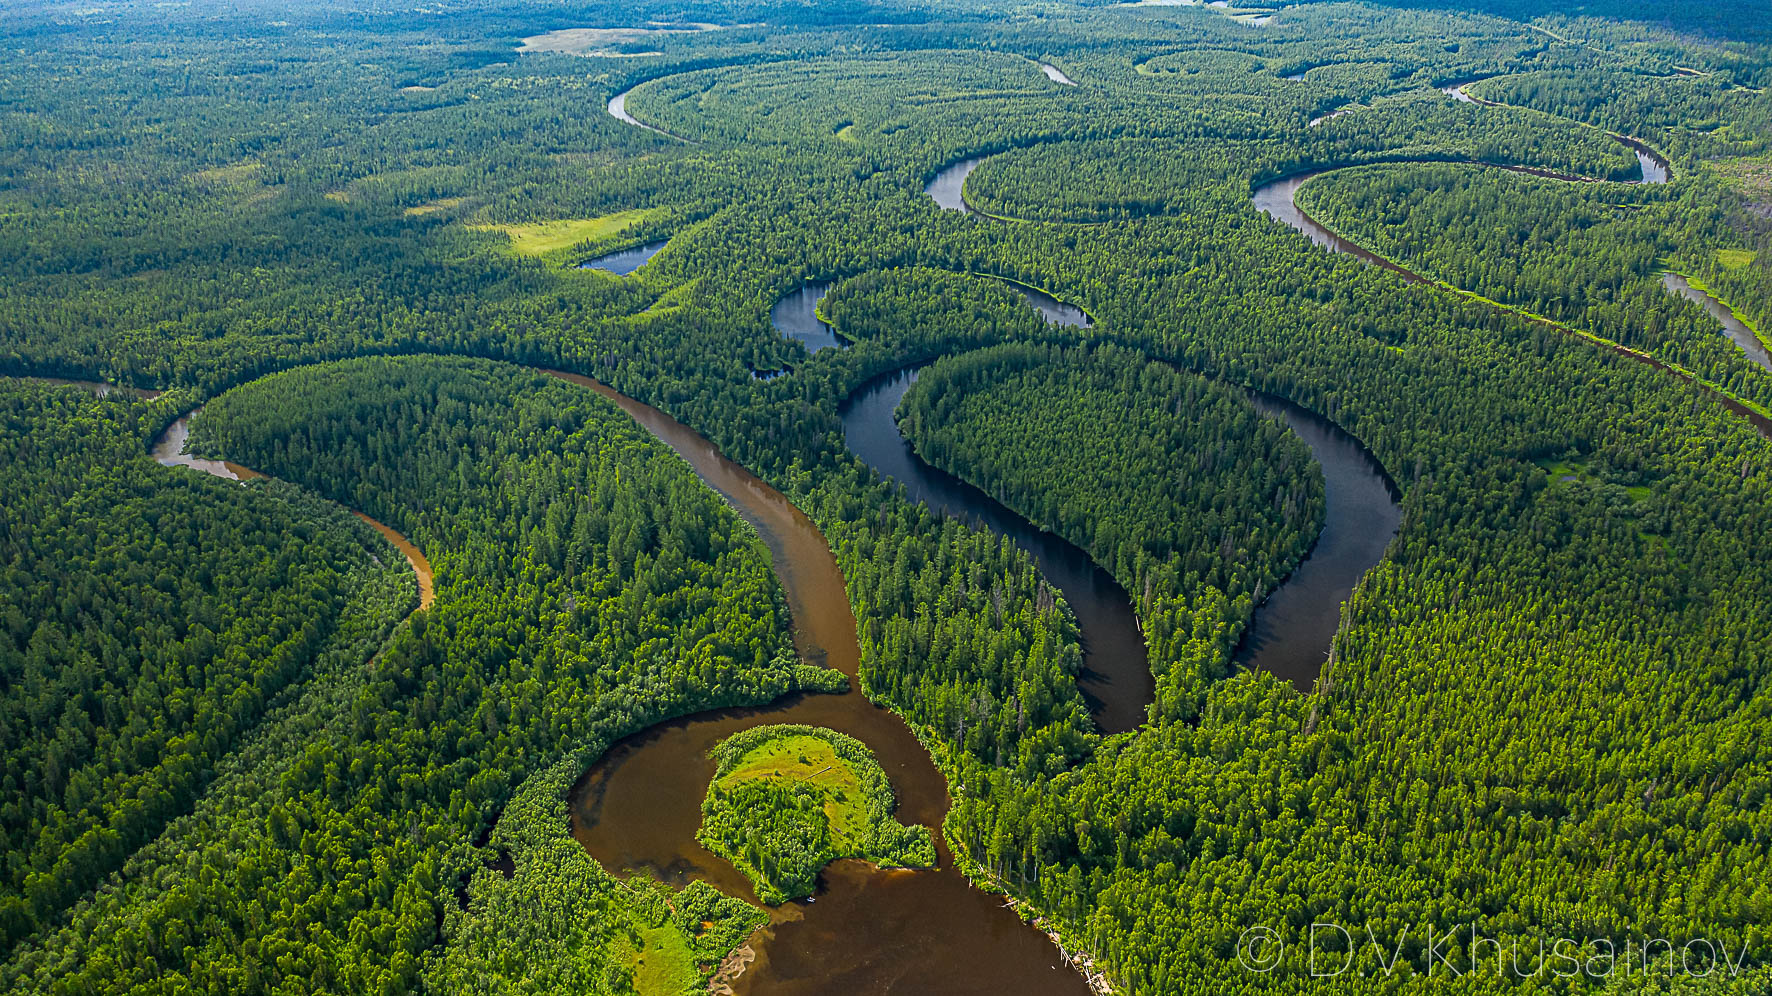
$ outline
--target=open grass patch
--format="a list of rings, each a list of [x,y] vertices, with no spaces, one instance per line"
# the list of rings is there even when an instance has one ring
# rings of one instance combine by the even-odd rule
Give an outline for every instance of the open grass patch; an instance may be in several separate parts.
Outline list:
[[[720,26],[714,24],[688,22],[679,24],[656,24],[644,27],[580,27],[559,29],[521,39],[517,53],[552,53],[581,56],[624,57],[654,56],[664,54],[653,47],[661,40],[671,36],[718,30]]]
[[[502,232],[508,237],[511,251],[517,255],[541,256],[610,238],[644,221],[655,213],[655,209],[634,209],[596,218],[582,219],[563,219],[533,223],[471,226],[477,230]]]
[[[655,318],[678,311],[692,298],[699,279],[674,287],[662,295],[651,305],[635,317],[645,319]]]
[[[419,217],[457,208],[465,202],[465,198],[455,197],[451,198],[444,198],[409,207],[404,210],[404,215],[408,217]]]
[[[857,857],[884,867],[931,867],[937,858],[928,828],[903,825],[892,818],[894,800],[887,776],[863,743],[834,731],[802,725],[757,726],[729,737],[711,752],[719,766],[703,805],[703,822],[697,838],[711,851],[729,860],[752,881],[763,901],[774,904],[813,893],[819,871],[832,860]]]
[[[1715,253],[1718,266],[1727,271],[1734,271],[1744,268],[1752,262],[1756,255],[1754,251],[1741,249],[1717,249]]]
[[[1565,486],[1583,482],[1590,479],[1592,472],[1591,464],[1592,458],[1587,456],[1556,459],[1542,459],[1535,461],[1536,465],[1544,469],[1548,476],[1551,487]]]
[[[678,996],[700,985],[704,979],[696,966],[695,957],[684,934],[672,925],[639,931],[639,948],[633,954],[631,969],[635,991],[642,996]]]
[[[707,981],[724,958],[768,918],[753,905],[725,895],[705,883],[696,881],[680,891],[640,875],[617,884],[614,896],[619,901],[604,908],[595,923],[607,935],[608,970],[614,992],[635,992],[643,996],[680,996],[707,991]]]
[[[261,163],[250,159],[233,164],[205,169],[192,173],[192,178],[200,182],[214,187],[237,188],[250,184],[254,185],[258,183],[263,167]]]
[[[189,174],[188,179],[200,189],[222,201],[242,205],[258,203],[275,194],[277,186],[267,184],[263,164],[253,160],[244,160],[230,164],[204,169]]]
[[[1611,490],[1638,505],[1651,501],[1655,491],[1652,485],[1621,476],[1598,463],[1593,455],[1580,456],[1566,456],[1559,459],[1545,458],[1534,462],[1548,474],[1550,490],[1579,486]]]

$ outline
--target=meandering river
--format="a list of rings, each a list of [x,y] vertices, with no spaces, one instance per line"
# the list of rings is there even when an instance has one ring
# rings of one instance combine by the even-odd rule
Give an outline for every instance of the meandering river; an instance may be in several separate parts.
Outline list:
[[[957,870],[939,828],[948,808],[945,780],[902,719],[868,701],[854,684],[859,662],[857,631],[840,572],[821,532],[781,494],[717,452],[712,444],[658,410],[634,401],[586,377],[551,371],[552,375],[603,394],[685,459],[703,481],[727,498],[764,539],[793,614],[795,647],[803,660],[836,668],[852,679],[847,695],[795,695],[765,707],[714,711],[655,726],[618,743],[582,776],[572,795],[573,833],[606,868],[619,873],[645,872],[679,884],[698,877],[730,894],[757,901],[747,879],[694,842],[702,799],[714,772],[708,749],[731,733],[760,723],[805,723],[844,731],[868,744],[893,782],[900,820],[929,826],[937,839],[940,867],[927,871],[884,870],[850,859],[827,867],[815,902],[788,903],[770,910],[770,923],[749,942],[756,959],[732,983],[735,993],[828,994],[1017,992],[1046,996],[1087,996],[1092,990],[1051,939],[1027,924],[998,897],[979,891]],[[238,482],[265,476],[236,463],[198,458],[183,451],[197,410],[173,422],[153,444],[154,459]],[[421,609],[432,604],[431,569],[422,552],[386,525],[358,513],[406,555],[421,583]]]
[[[689,140],[660,128],[642,122],[632,116],[626,109],[626,103],[629,96],[647,81],[643,81],[613,96],[609,101],[607,107],[608,113],[621,122],[670,138],[692,144]]]
[[[1141,630],[1126,590],[1080,548],[1030,522],[974,486],[922,461],[899,430],[893,413],[919,374],[920,366],[876,378],[853,395],[843,409],[844,436],[850,450],[883,477],[903,483],[910,497],[942,513],[1010,538],[1033,556],[1043,576],[1061,591],[1079,620],[1085,651],[1085,670],[1078,681],[1099,728],[1112,734],[1141,724],[1154,687]],[[1325,523],[1309,554],[1258,609],[1235,658],[1240,665],[1273,673],[1303,691],[1312,690],[1340,623],[1340,607],[1363,575],[1381,560],[1402,519],[1394,491],[1375,459],[1352,437],[1324,418],[1280,399],[1258,394],[1252,399],[1265,414],[1282,419],[1307,446],[1326,477]]]
[[[904,486],[909,497],[943,514],[1010,539],[1033,557],[1043,577],[1060,590],[1081,626],[1085,668],[1078,682],[1098,727],[1111,734],[1140,726],[1154,695],[1154,680],[1147,661],[1145,642],[1127,592],[1082,549],[1038,527],[977,488],[922,461],[901,434],[893,414],[922,369],[917,367],[878,377],[857,391],[843,407],[843,425],[847,447],[875,472]]]
[[[771,323],[778,333],[802,344],[810,354],[826,348],[842,348],[848,342],[836,334],[832,326],[819,317],[819,307],[832,285],[830,281],[803,283],[799,289],[781,298],[771,309]]]
[[[851,691],[839,696],[793,696],[767,707],[713,711],[652,727],[617,744],[583,775],[570,797],[574,835],[599,862],[614,872],[642,872],[679,882],[698,877],[731,894],[756,899],[747,880],[695,842],[701,800],[714,772],[708,749],[733,732],[760,723],[799,722],[840,730],[868,744],[893,782],[900,818],[935,830],[941,866],[928,871],[882,871],[852,860],[827,867],[815,900],[771,908],[769,924],[750,943],[756,958],[731,984],[739,993],[949,993],[1088,994],[1089,986],[1049,938],[1027,925],[999,899],[977,890],[958,872],[939,830],[948,805],[946,781],[900,718],[868,702],[856,686],[860,647],[843,580],[823,535],[787,498],[720,454],[710,443],[665,414],[580,375],[554,375],[604,395],[684,458],[703,481],[727,498],[766,543],[793,615],[795,646],[802,659],[836,668],[851,678]],[[1090,666],[1082,684],[1105,730],[1130,729],[1140,721],[1152,687],[1140,632],[1126,593],[1074,546],[1036,528],[967,484],[942,475],[915,458],[898,432],[892,413],[916,372],[904,371],[863,388],[845,409],[845,436],[861,458],[944,511],[972,518],[1025,545],[1085,622]],[[190,415],[171,425],[154,447],[157,458],[239,481],[256,475],[246,467],[184,455]],[[1079,309],[1021,288],[1049,319],[1088,321]],[[1249,637],[1253,657],[1274,653],[1290,643],[1258,628]],[[1301,432],[1328,472],[1333,432],[1325,423],[1320,439]],[[1311,420],[1307,412],[1280,412],[1297,429]],[[1340,491],[1331,485],[1331,520],[1336,518]],[[967,167],[952,180],[956,201]],[[802,287],[801,296],[815,303],[820,293]],[[1332,626],[1315,647],[1318,663]],[[609,108],[620,117],[623,93]],[[1387,529],[1354,529],[1387,537]],[[1307,578],[1309,560],[1294,577]]]
[[[868,703],[855,686],[860,650],[842,578],[822,534],[790,502],[680,423],[587,378],[555,374],[606,395],[677,452],[757,530],[769,548],[794,618],[796,647],[803,659],[835,667],[851,677],[851,692],[841,696],[796,696],[764,708],[720,710],[653,727],[616,745],[584,774],[572,793],[573,833],[600,863],[617,872],[643,871],[676,883],[699,877],[733,894],[755,899],[748,881],[694,841],[703,796],[715,770],[708,749],[733,732],[759,723],[802,722],[844,731],[870,745],[893,781],[901,818],[938,829],[948,804],[945,780],[897,715]],[[737,992],[1087,993],[1088,987],[1049,939],[1026,926],[999,900],[977,891],[957,872],[944,841],[938,870],[884,872],[850,860],[828,867],[814,902],[777,906],[756,947],[756,959],[734,984]],[[847,444],[865,462],[936,508],[1015,539],[1033,554],[1046,578],[1060,588],[1083,624],[1088,664],[1080,683],[1102,729],[1115,732],[1139,725],[1154,690],[1141,632],[1126,592],[1077,547],[1036,527],[975,488],[929,466],[913,455],[897,428],[893,412],[918,373],[912,368],[876,379],[847,400],[843,414]],[[1294,574],[1299,606],[1316,596],[1332,598],[1326,612],[1297,612],[1278,593],[1270,600],[1277,622],[1250,631],[1247,656],[1257,662],[1296,658],[1297,666],[1271,669],[1305,686],[1325,657],[1345,592],[1323,596],[1345,574],[1347,589],[1381,554],[1396,524],[1384,525],[1384,509],[1396,510],[1385,492],[1375,526],[1345,517],[1354,504],[1384,483],[1374,463],[1349,439],[1303,410],[1270,409],[1298,428],[1331,479],[1329,516],[1351,537],[1382,540],[1368,562],[1355,566],[1343,543],[1322,544]],[[778,331],[813,350],[844,345],[815,309],[828,286],[808,284],[778,303],[771,316]],[[941,206],[971,213],[961,193],[966,175],[981,161],[975,158],[942,170],[928,190]],[[1087,326],[1082,310],[1029,287],[1014,285],[1049,321]]]
[[[1355,166],[1345,166],[1309,171],[1271,180],[1257,186],[1251,194],[1251,206],[1307,236],[1313,243],[1330,251],[1350,255],[1393,272],[1414,283],[1438,283],[1422,274],[1380,257],[1314,219],[1299,207],[1295,197],[1300,187],[1314,177]],[[1671,172],[1664,159],[1631,138],[1615,135],[1611,137],[1634,149],[1643,168],[1640,180],[1624,182],[1656,184],[1668,182]],[[1730,321],[1723,321],[1724,332],[1757,364],[1765,353],[1765,346],[1730,313]],[[1772,439],[1772,419],[1722,392],[1707,388],[1722,405],[1750,422],[1761,433]],[[1697,378],[1689,372],[1670,365],[1646,353],[1625,346],[1609,344],[1615,353],[1697,383]],[[1698,302],[1721,321],[1726,308],[1706,295],[1691,296],[1684,291],[1696,291],[1682,280],[1670,281],[1664,276],[1664,287]],[[1478,163],[1484,167],[1577,182],[1596,182],[1591,180],[1533,168]],[[1562,323],[1513,312],[1571,334],[1575,331]],[[1394,162],[1399,165],[1441,163],[1445,160],[1407,160]],[[1503,305],[1494,304],[1497,309],[1514,312]]]
[[[1234,659],[1242,666],[1272,672],[1303,692],[1313,690],[1341,622],[1341,607],[1365,574],[1380,562],[1401,525],[1401,513],[1395,489],[1373,455],[1359,441],[1327,419],[1282,398],[1257,394],[1251,398],[1263,413],[1282,419],[1309,449],[1325,478],[1325,520],[1309,554],[1257,609]]]
[[[1076,82],[1070,78],[1055,66],[1043,62],[1038,65],[1044,74],[1052,81],[1067,86],[1077,86]]]
[[[827,867],[813,903],[788,903],[770,910],[771,922],[755,940],[756,959],[734,983],[735,992],[796,994],[973,993],[1088,994],[1088,986],[1047,937],[1027,925],[998,898],[978,891],[956,870],[939,828],[948,806],[945,780],[902,719],[868,702],[855,685],[860,648],[842,577],[822,533],[781,494],[718,452],[709,442],[663,413],[579,375],[554,374],[611,399],[652,434],[675,450],[758,531],[769,549],[793,616],[796,648],[803,660],[836,668],[851,677],[851,692],[838,696],[794,696],[765,708],[717,710],[656,726],[618,743],[583,776],[572,794],[573,833],[597,860],[613,872],[645,872],[679,883],[695,877],[754,901],[749,882],[694,841],[703,797],[715,770],[707,750],[730,733],[761,723],[805,723],[840,730],[868,744],[894,783],[900,820],[931,826],[937,836],[941,867],[927,871],[882,871],[852,860]]]
[[[979,214],[964,200],[963,187],[967,176],[982,162],[984,157],[973,157],[954,163],[938,172],[926,187],[926,192],[940,208],[956,211],[969,215]]]
[[[876,379],[845,403],[845,434],[850,450],[881,475],[904,483],[913,498],[1014,539],[1034,556],[1044,576],[1062,591],[1080,622],[1085,650],[1085,670],[1079,681],[1098,725],[1107,733],[1127,729],[1141,722],[1153,688],[1142,635],[1126,591],[1079,548],[1034,525],[974,487],[922,462],[899,433],[892,414],[918,373],[914,368]],[[1240,666],[1269,671],[1307,692],[1313,688],[1340,624],[1340,608],[1362,576],[1381,560],[1402,519],[1394,490],[1374,457],[1355,439],[1325,418],[1277,398],[1258,396],[1253,399],[1264,412],[1285,421],[1311,451],[1326,477],[1326,522],[1309,555],[1259,606],[1235,656]],[[973,213],[960,194],[965,178],[983,159],[969,158],[941,170],[926,190],[942,208]],[[1018,285],[1034,307],[1060,324],[1087,324],[1088,316],[1078,307]],[[1291,200],[1298,186],[1314,174],[1303,174],[1264,188],[1274,210],[1290,210],[1302,223],[1310,221]],[[1312,235],[1332,247],[1418,278],[1318,226]]]
[[[199,408],[173,421],[155,441],[151,451],[153,458],[164,466],[184,466],[222,479],[240,482],[268,476],[230,461],[200,458],[186,452],[191,420],[203,410]],[[419,610],[430,608],[434,600],[433,569],[422,551],[402,534],[383,523],[359,511],[351,510],[353,514],[371,526],[394,546],[407,561],[414,574],[420,593]]]

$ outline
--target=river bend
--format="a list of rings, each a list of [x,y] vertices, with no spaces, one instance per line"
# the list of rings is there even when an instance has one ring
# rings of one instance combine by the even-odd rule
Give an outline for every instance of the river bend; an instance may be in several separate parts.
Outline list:
[[[724,496],[765,541],[793,616],[795,647],[803,661],[834,667],[851,678],[851,691],[843,695],[796,695],[765,707],[713,711],[654,726],[615,745],[581,777],[571,796],[574,835],[604,867],[616,872],[646,872],[678,884],[694,878],[755,902],[750,884],[728,863],[704,850],[693,838],[701,819],[700,804],[715,770],[707,750],[735,731],[766,723],[804,723],[845,732],[869,745],[893,783],[900,819],[933,829],[941,862],[937,870],[883,871],[858,861],[838,861],[824,870],[815,902],[791,902],[769,909],[771,921],[753,941],[756,959],[733,983],[737,993],[805,994],[968,993],[995,992],[1087,996],[1090,989],[1049,938],[1027,925],[998,898],[975,889],[958,871],[939,829],[948,807],[946,781],[899,716],[868,701],[855,686],[861,653],[843,579],[822,532],[780,493],[719,453],[711,443],[659,410],[630,399],[588,378],[555,372],[560,378],[598,391],[683,457],[702,480]]]
[[[747,944],[755,959],[730,985],[739,994],[903,993],[959,994],[999,991],[1051,996],[1088,996],[1092,990],[1049,937],[1024,923],[1000,898],[977,890],[957,869],[939,828],[948,808],[946,781],[900,717],[869,702],[854,685],[860,658],[856,628],[840,572],[821,532],[781,494],[720,454],[712,444],[668,416],[583,376],[551,371],[551,375],[602,394],[682,457],[702,481],[721,494],[763,538],[793,614],[795,647],[803,661],[836,668],[852,680],[847,695],[794,695],[764,707],[710,711],[654,726],[618,742],[583,775],[571,793],[572,833],[612,873],[648,873],[678,885],[696,878],[756,903],[749,881],[695,841],[702,799],[715,771],[708,749],[737,730],[764,723],[804,723],[839,730],[867,743],[894,784],[898,819],[931,827],[938,845],[939,868],[925,871],[881,870],[857,860],[835,861],[821,876],[816,902],[796,902],[769,909],[770,923]],[[201,459],[183,452],[194,412],[175,421],[154,443],[154,458],[237,482],[265,476],[235,463]],[[420,578],[424,607],[431,603],[430,569],[422,554],[394,530],[362,516],[403,550]]]
[[[264,478],[268,475],[229,461],[200,458],[186,452],[191,420],[203,410],[199,408],[178,418],[168,426],[154,442],[151,452],[154,459],[163,466],[184,466],[223,479],[239,482]],[[427,609],[434,603],[434,581],[432,568],[424,553],[405,536],[387,525],[357,510],[350,510],[355,515],[376,530],[400,552],[413,572],[420,594],[419,610]]]
[[[1309,216],[1296,202],[1297,190],[1312,178],[1354,165],[1308,171],[1274,179],[1258,185],[1251,194],[1251,206],[1308,237],[1313,243],[1332,252],[1349,255],[1391,271],[1410,282],[1449,287],[1422,274],[1377,255]],[[1772,418],[1727,394],[1700,382],[1694,374],[1633,348],[1601,340],[1595,340],[1618,354],[1667,372],[1704,388],[1729,410],[1749,421],[1759,433],[1772,439]],[[1729,321],[1723,321],[1724,332],[1758,365],[1766,346],[1730,312]],[[1663,284],[1669,291],[1689,298],[1722,320],[1720,312],[1729,310],[1707,295],[1686,293],[1695,290],[1681,280],[1664,279]],[[1581,182],[1596,181],[1533,168],[1480,163],[1475,165],[1549,178]],[[1585,334],[1563,323],[1531,315],[1492,301],[1490,306],[1577,336]],[[1668,172],[1655,173],[1646,166],[1641,180],[1626,182],[1665,183]],[[1445,160],[1405,160],[1395,164],[1435,164]],[[1635,140],[1613,136],[1628,145]]]

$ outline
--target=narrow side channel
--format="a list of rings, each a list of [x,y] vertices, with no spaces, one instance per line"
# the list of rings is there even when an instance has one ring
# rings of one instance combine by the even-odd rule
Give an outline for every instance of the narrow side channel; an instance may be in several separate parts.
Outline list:
[[[184,466],[219,478],[239,482],[268,477],[264,474],[233,462],[200,458],[185,452],[191,420],[203,410],[199,408],[182,416],[170,424],[155,441],[151,451],[153,458],[163,466]],[[384,523],[354,509],[352,513],[372,527],[392,544],[405,558],[414,574],[420,593],[419,611],[427,609],[434,603],[434,579],[432,567],[423,552],[405,536]]]

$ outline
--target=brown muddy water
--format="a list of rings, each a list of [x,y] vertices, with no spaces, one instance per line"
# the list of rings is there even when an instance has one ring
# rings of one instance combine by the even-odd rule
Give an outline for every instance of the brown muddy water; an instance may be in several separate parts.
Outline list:
[[[765,541],[792,611],[796,649],[804,660],[836,668],[851,677],[851,691],[839,696],[794,696],[765,708],[716,710],[650,728],[617,744],[583,776],[570,797],[574,836],[611,872],[653,874],[676,883],[700,878],[728,893],[756,900],[748,882],[729,865],[694,842],[702,800],[715,769],[707,750],[732,732],[763,723],[805,723],[838,730],[866,742],[893,782],[900,818],[935,830],[941,867],[926,871],[882,871],[857,861],[836,862],[825,870],[813,900],[770,909],[770,923],[751,939],[758,957],[733,983],[735,992],[763,994],[1088,994],[1091,990],[1046,936],[1026,924],[998,898],[975,889],[957,870],[938,828],[948,806],[945,780],[901,719],[867,701],[855,684],[860,648],[842,577],[821,532],[781,494],[718,452],[712,444],[665,414],[584,377],[554,372],[556,376],[607,396],[688,462],[701,479],[724,496]]]
[[[390,542],[407,560],[415,575],[419,590],[420,599],[418,610],[430,608],[434,601],[434,583],[432,567],[423,552],[402,534],[383,523],[359,511],[352,510],[352,514],[368,524]]]
[[[201,412],[199,408],[179,418],[169,425],[155,441],[151,449],[152,457],[163,466],[185,466],[222,479],[240,482],[268,477],[262,473],[232,462],[195,457],[185,451],[192,419]],[[419,610],[430,608],[434,600],[433,569],[422,551],[399,532],[359,511],[351,510],[353,514],[368,524],[394,545],[405,558],[414,573],[420,593]]]
[[[200,458],[186,452],[191,420],[201,412],[199,408],[179,418],[169,425],[156,440],[151,451],[153,458],[163,466],[185,466],[226,480],[243,481],[262,478],[267,476],[233,462]]]

